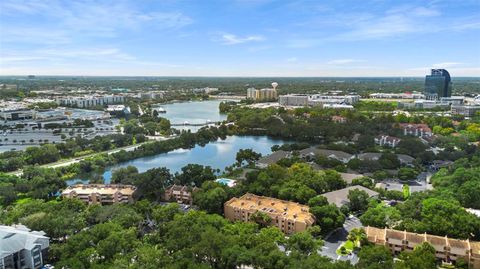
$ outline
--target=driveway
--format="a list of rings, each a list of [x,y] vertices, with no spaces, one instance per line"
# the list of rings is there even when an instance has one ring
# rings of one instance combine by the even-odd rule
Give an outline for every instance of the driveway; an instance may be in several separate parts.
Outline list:
[[[323,255],[335,260],[349,261],[353,264],[356,264],[358,261],[358,256],[353,253],[350,255],[344,256],[340,256],[336,254],[336,250],[345,242],[346,242],[348,234],[352,229],[357,228],[363,227],[360,221],[357,217],[351,217],[346,220],[342,228],[338,229],[334,232],[330,234],[326,237],[324,241],[324,245],[319,252],[319,254]]]

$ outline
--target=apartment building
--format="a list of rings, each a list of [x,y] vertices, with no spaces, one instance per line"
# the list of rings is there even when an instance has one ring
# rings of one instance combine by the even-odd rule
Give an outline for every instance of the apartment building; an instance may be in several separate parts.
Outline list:
[[[49,246],[49,238],[45,236],[45,232],[33,231],[22,225],[6,226],[0,225],[0,269],[35,269],[42,268],[44,259],[46,257]]]
[[[377,145],[384,146],[392,147],[392,148],[396,147],[401,140],[400,138],[390,136],[386,135],[382,135],[375,137],[374,140]]]
[[[248,88],[247,91],[247,99],[251,99],[257,101],[266,101],[273,100],[277,99],[277,91],[274,89],[266,88],[262,89]]]
[[[195,187],[191,187],[180,185],[176,185],[174,184],[166,189],[163,195],[163,200],[168,201],[176,201],[177,203],[186,204],[190,204],[190,206],[193,202],[193,193],[200,189]]]
[[[438,259],[448,263],[455,262],[458,258],[462,258],[469,263],[469,268],[476,269],[480,269],[480,242],[465,240],[454,239],[446,237],[424,234],[420,234],[390,229],[382,229],[371,227],[366,227],[365,230],[368,241],[378,245],[383,245],[390,249],[395,255],[403,251],[412,251],[416,246],[426,242],[430,243],[436,250],[436,256]]]
[[[245,222],[250,221],[252,214],[259,212],[265,213],[271,217],[271,221],[269,224],[277,227],[286,234],[290,234],[303,231],[314,224],[315,220],[313,216],[309,211],[309,207],[294,202],[256,195],[248,193],[238,198],[235,197],[228,201],[224,205],[224,214],[226,218],[232,221],[241,221]]]
[[[62,97],[56,98],[57,104],[61,106],[68,106],[82,108],[86,108],[91,107],[108,105],[122,103],[125,101],[125,97],[120,95],[107,95],[103,96],[98,95],[94,96],[84,96],[78,97],[76,96],[72,97],[70,96],[66,97]]]
[[[77,198],[89,204],[105,204],[126,203],[130,203],[134,201],[133,197],[136,187],[131,185],[111,184],[79,184],[67,187],[62,193],[62,196],[68,198]]]
[[[419,137],[429,137],[433,135],[431,130],[428,126],[427,124],[416,124],[406,123],[402,123],[401,122],[400,127],[404,131],[404,135],[411,135]]]

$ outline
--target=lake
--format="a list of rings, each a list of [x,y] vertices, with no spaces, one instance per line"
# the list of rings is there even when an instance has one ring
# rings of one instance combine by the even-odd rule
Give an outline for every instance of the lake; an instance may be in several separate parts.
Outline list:
[[[279,144],[283,144],[284,140],[275,139],[264,136],[230,136],[223,140],[219,139],[202,147],[198,145],[191,149],[179,149],[166,153],[159,154],[154,156],[144,157],[129,161],[107,168],[103,175],[106,184],[110,183],[113,170],[131,165],[136,167],[140,172],[144,172],[150,169],[158,167],[166,167],[173,173],[180,171],[182,167],[188,164],[199,164],[222,170],[226,167],[231,165],[235,162],[236,154],[240,149],[245,149],[250,148],[263,155],[267,155],[271,153],[271,146]],[[81,180],[76,179],[67,181],[68,184],[72,184]],[[84,180],[85,184],[88,181]]]
[[[223,100],[209,100],[207,101],[198,101],[182,102],[167,104],[161,104],[155,105],[164,109],[165,109],[166,113],[159,114],[159,116],[166,118],[170,120],[171,124],[182,124],[186,122],[193,124],[203,124],[208,122],[206,121],[215,122],[222,121],[226,119],[228,115],[219,113],[219,105]],[[198,130],[202,126],[175,126],[174,128],[182,130],[190,129],[192,131]]]
[[[188,164],[199,164],[222,170],[226,167],[231,165],[235,162],[236,154],[240,149],[245,149],[250,148],[263,155],[267,155],[271,153],[271,146],[278,144],[283,144],[284,140],[275,139],[264,136],[230,136],[223,140],[219,140],[210,143],[204,146],[197,146],[191,149],[179,149],[169,152],[147,157],[144,157],[122,163],[108,168],[103,175],[106,184],[110,183],[112,171],[116,169],[126,167],[130,165],[136,167],[140,172],[144,172],[150,169],[160,167],[166,167],[173,173],[180,171],[182,167]],[[207,101],[200,101],[184,102],[161,105],[167,112],[159,115],[168,119],[173,123],[182,123],[186,121],[190,123],[204,123],[208,120],[213,121],[221,121],[226,119],[226,115],[219,113],[219,105],[222,100],[211,100]],[[68,180],[66,184],[72,184],[79,181],[79,179]],[[180,128],[187,128],[195,131],[191,125]],[[83,182],[89,182],[86,178]]]

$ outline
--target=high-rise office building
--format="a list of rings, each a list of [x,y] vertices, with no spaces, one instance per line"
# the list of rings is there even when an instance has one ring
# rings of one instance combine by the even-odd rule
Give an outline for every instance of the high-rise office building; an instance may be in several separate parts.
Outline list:
[[[425,79],[425,95],[426,99],[431,100],[436,100],[442,97],[450,97],[452,91],[451,80],[450,75],[448,71],[444,69],[431,69],[431,75],[427,75]]]

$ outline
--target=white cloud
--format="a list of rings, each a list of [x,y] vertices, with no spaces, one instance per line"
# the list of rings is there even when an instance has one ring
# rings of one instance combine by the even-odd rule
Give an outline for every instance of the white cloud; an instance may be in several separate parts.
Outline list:
[[[435,68],[448,68],[458,66],[463,64],[464,63],[456,62],[444,62],[440,63],[432,64],[432,67]]]
[[[285,60],[288,62],[297,62],[298,60],[298,58],[296,57],[291,57]]]
[[[233,34],[227,33],[225,33],[221,35],[221,42],[225,45],[234,45],[248,42],[257,41],[262,41],[266,39],[263,36],[259,35],[253,35],[245,36],[241,37]]]
[[[332,60],[327,62],[327,64],[332,65],[340,65],[349,64],[353,63],[364,62],[364,60],[350,59],[335,59],[337,60]]]

